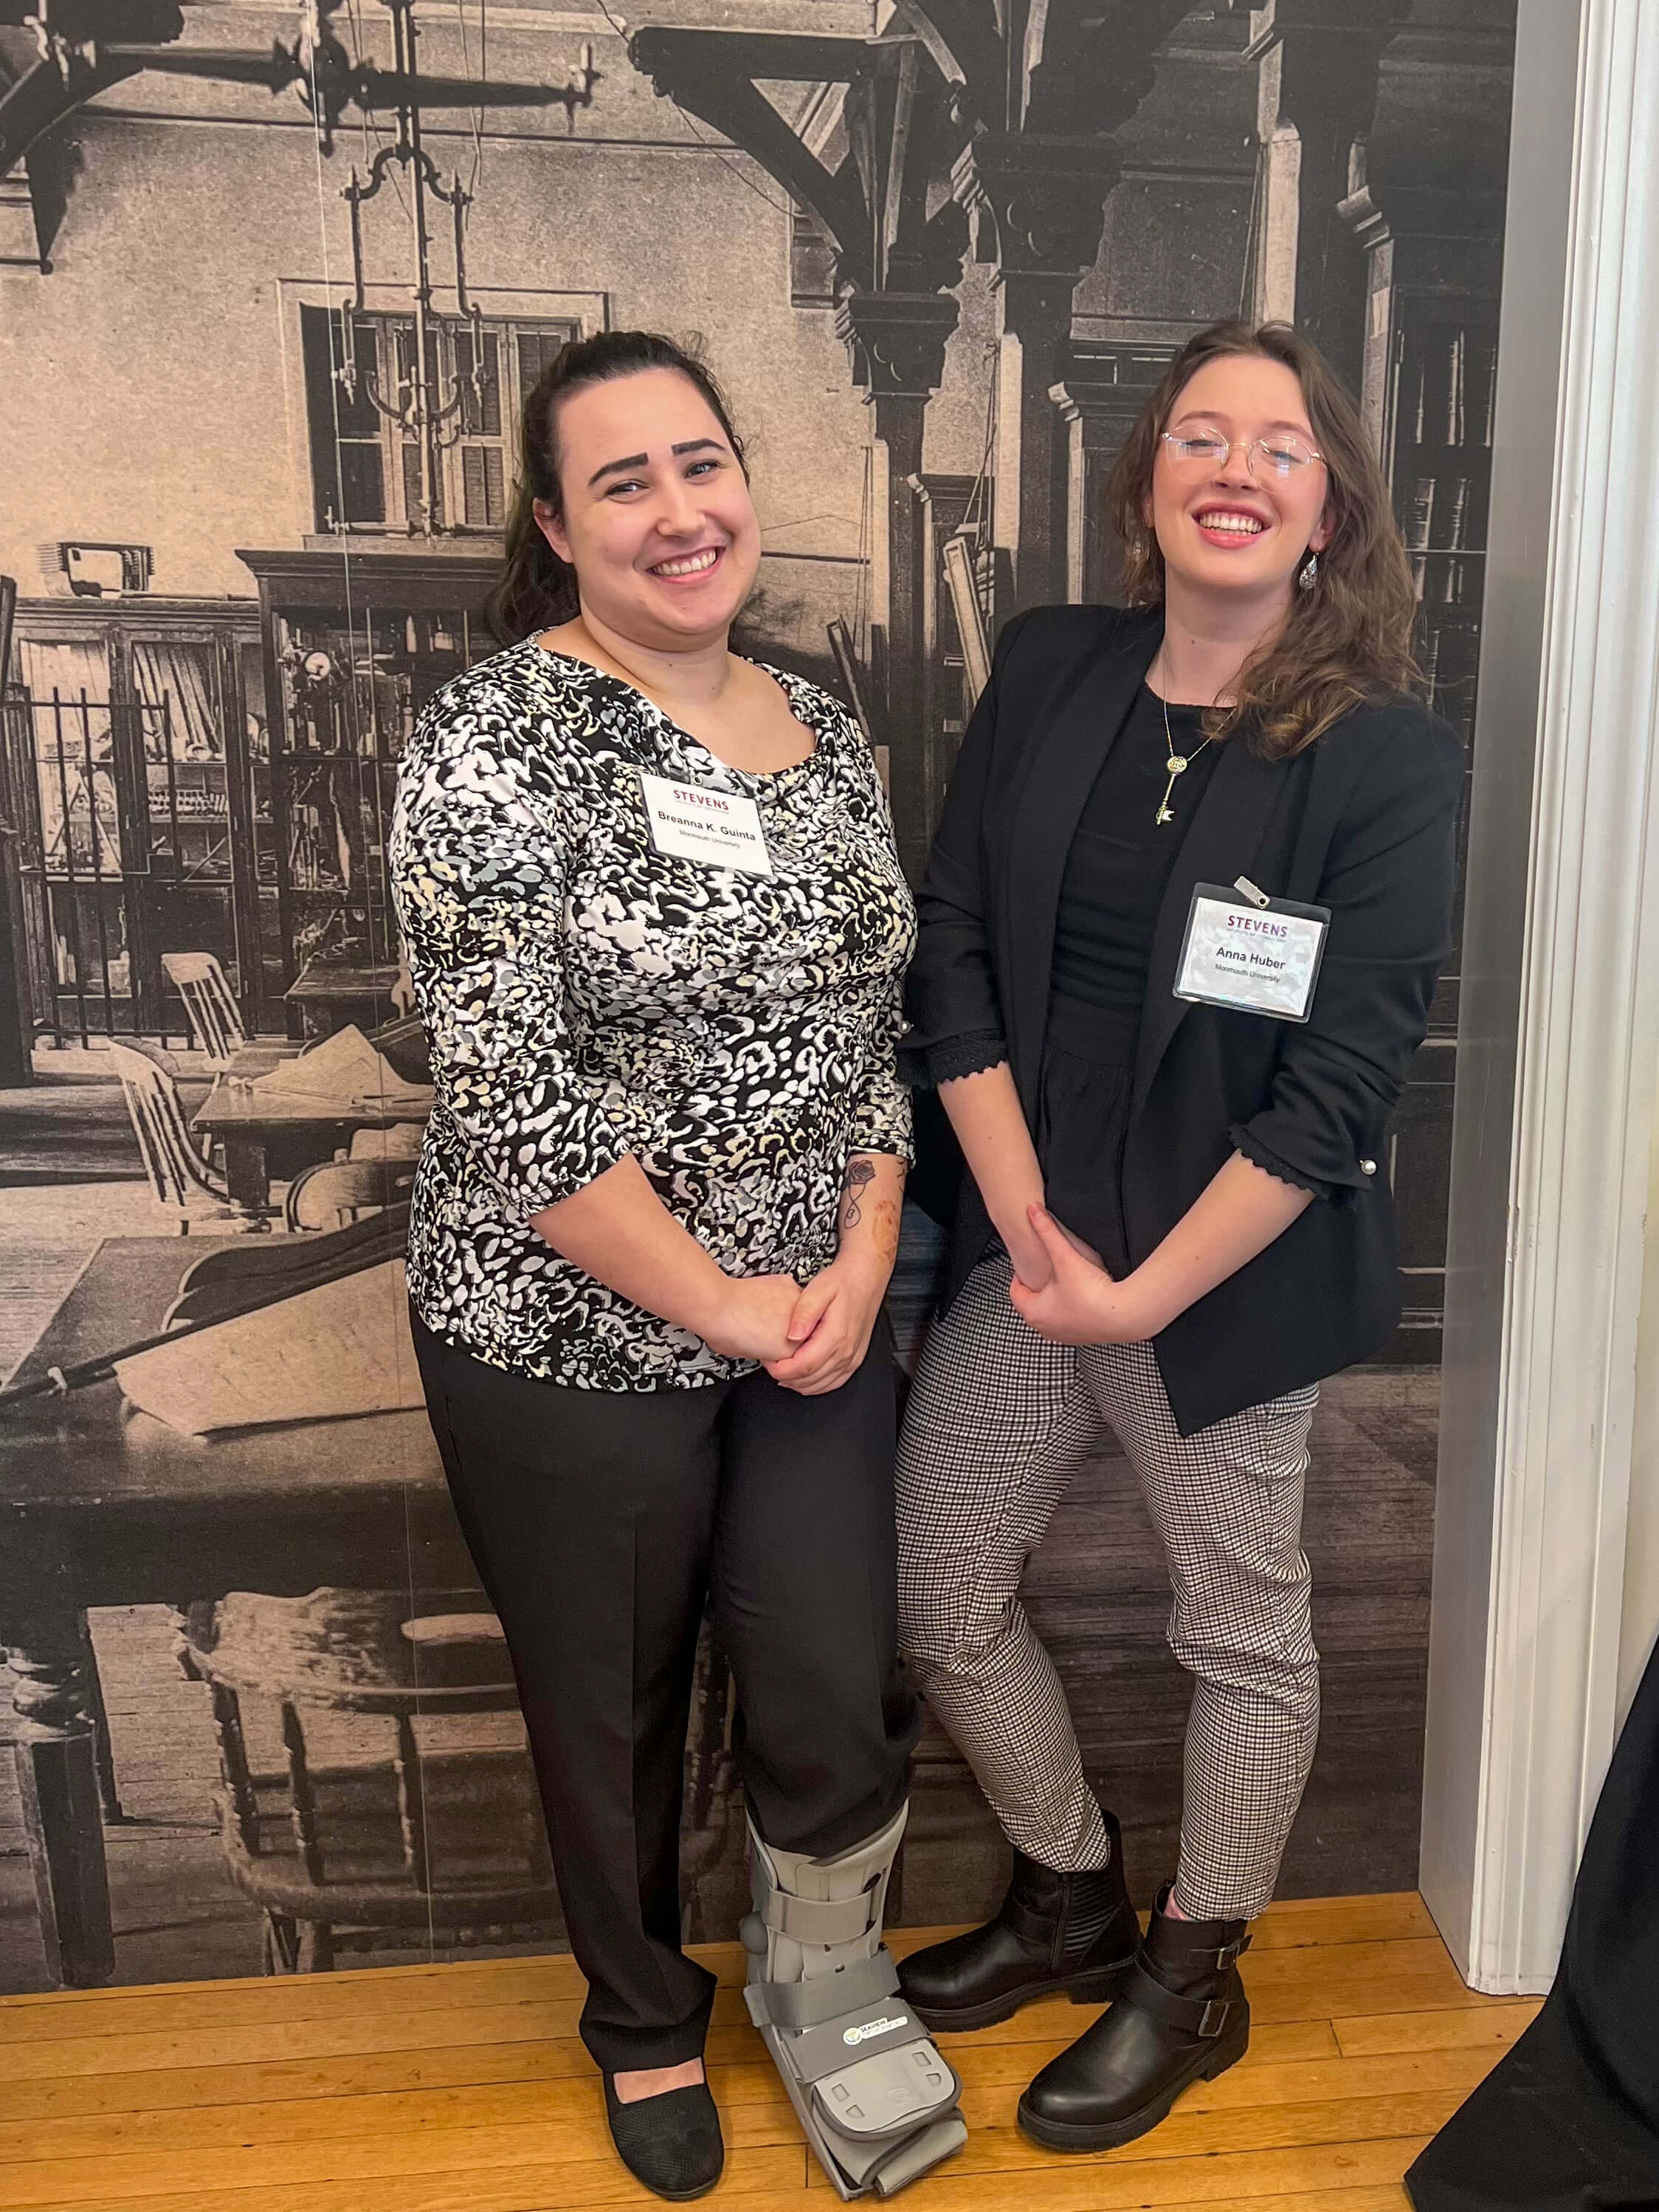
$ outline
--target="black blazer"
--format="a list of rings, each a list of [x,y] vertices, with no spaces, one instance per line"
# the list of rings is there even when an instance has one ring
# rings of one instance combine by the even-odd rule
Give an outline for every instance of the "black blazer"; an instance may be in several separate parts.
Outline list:
[[[1154,1340],[1155,1354],[1183,1436],[1373,1354],[1399,1318],[1398,1260],[1386,1152],[1387,1121],[1426,1029],[1430,1001],[1449,942],[1463,751],[1454,731],[1403,696],[1354,709],[1294,758],[1267,761],[1241,736],[1226,742],[1192,818],[1159,912],[1137,1047],[1124,1157],[1123,1201],[1130,1255],[1138,1266],[1184,1214],[1236,1148],[1325,1194],[1254,1260],[1186,1311]],[[1158,646],[1162,612],[1060,605],[1018,616],[1000,635],[990,680],[965,734],[919,901],[921,939],[908,983],[905,1073],[921,1084],[931,1048],[982,1033],[1001,1034],[1027,1117],[1035,1125],[1060,879],[1082,807]],[[1333,915],[1310,1020],[1298,1024],[1178,1000],[1171,989],[1194,884],[1231,884],[1242,874],[1271,894],[1328,905]],[[993,1233],[976,1188],[963,1177],[945,1297],[953,1299]]]

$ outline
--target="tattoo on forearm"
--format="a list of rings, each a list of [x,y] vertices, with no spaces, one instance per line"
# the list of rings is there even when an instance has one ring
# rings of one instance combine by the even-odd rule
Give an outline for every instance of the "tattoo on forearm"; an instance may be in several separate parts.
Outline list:
[[[858,1225],[862,1218],[860,1194],[875,1180],[877,1171],[873,1163],[865,1156],[854,1155],[848,1161],[844,1178],[840,1226],[843,1231]]]

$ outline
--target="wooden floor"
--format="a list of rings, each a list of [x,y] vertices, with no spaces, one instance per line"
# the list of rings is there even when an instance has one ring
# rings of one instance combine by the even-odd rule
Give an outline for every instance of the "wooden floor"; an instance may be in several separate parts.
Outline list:
[[[0,2000],[0,2207],[80,2207],[95,2212],[545,2212],[656,2202],[632,2183],[610,2152],[598,2079],[574,2033],[582,1984],[568,1960],[550,1957]],[[1401,2212],[1405,2166],[1534,2014],[1535,2002],[1481,1999],[1465,1990],[1416,1895],[1286,1903],[1266,1916],[1244,1967],[1255,2024],[1249,2057],[1216,2083],[1191,2091],[1161,2129],[1128,2150],[1086,2158],[1050,2156],[1029,2144],[1012,2124],[1019,2088],[1091,2015],[1061,2002],[1032,2008],[996,2031],[945,2041],[963,2081],[969,2146],[904,2199],[917,2212],[1085,2212],[1248,2205],[1253,2212]],[[831,2197],[742,2009],[737,1947],[710,1947],[702,1954],[721,1976],[708,2059],[729,2147],[721,2198],[754,2212]],[[896,1949],[928,1940],[908,1930]]]

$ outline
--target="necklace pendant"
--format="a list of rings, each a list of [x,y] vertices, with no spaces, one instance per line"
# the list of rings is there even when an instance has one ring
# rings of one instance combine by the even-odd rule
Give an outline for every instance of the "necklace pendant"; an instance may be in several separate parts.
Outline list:
[[[1170,823],[1175,818],[1172,811],[1166,805],[1161,805],[1155,817],[1155,823],[1161,824]]]
[[[1188,759],[1184,757],[1171,753],[1166,760],[1166,767],[1171,775],[1177,775],[1184,772],[1189,764]]]

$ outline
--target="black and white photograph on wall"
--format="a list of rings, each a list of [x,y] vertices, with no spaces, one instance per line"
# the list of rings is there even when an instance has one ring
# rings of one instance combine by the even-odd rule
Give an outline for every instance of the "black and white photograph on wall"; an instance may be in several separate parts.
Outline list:
[[[1415,570],[1431,702],[1466,738],[1474,726],[1516,0],[0,0],[0,1991],[258,1974],[566,1946],[506,1651],[453,1518],[416,1377],[402,1279],[410,1193],[433,1079],[392,909],[386,847],[400,756],[424,702],[496,646],[481,610],[499,570],[522,397],[569,337],[639,328],[698,342],[744,435],[765,546],[741,646],[836,693],[871,744],[915,883],[1001,623],[1030,605],[1113,599],[1119,571],[1102,491],[1128,426],[1183,341],[1224,315],[1296,321],[1360,399]],[[1401,1326],[1378,1360],[1328,1384],[1316,1423],[1305,1522],[1324,1681],[1321,1747],[1281,1881],[1288,1896],[1413,1888],[1416,1878],[1457,974],[1454,953],[1389,1140],[1405,1277]],[[1066,1681],[1090,1774],[1122,1815],[1131,1875],[1172,1863],[1188,1684],[1164,1644],[1169,1583],[1136,1485],[1115,1452],[1092,1462],[1026,1574],[1032,1613]],[[962,1757],[930,1723],[889,1919],[926,1926],[981,1918],[1001,1893],[1007,1850]],[[684,1935],[730,1940],[746,1894],[729,1673],[705,1638],[685,1761]],[[902,1366],[915,1364],[944,1240],[913,1203],[890,1304]]]

